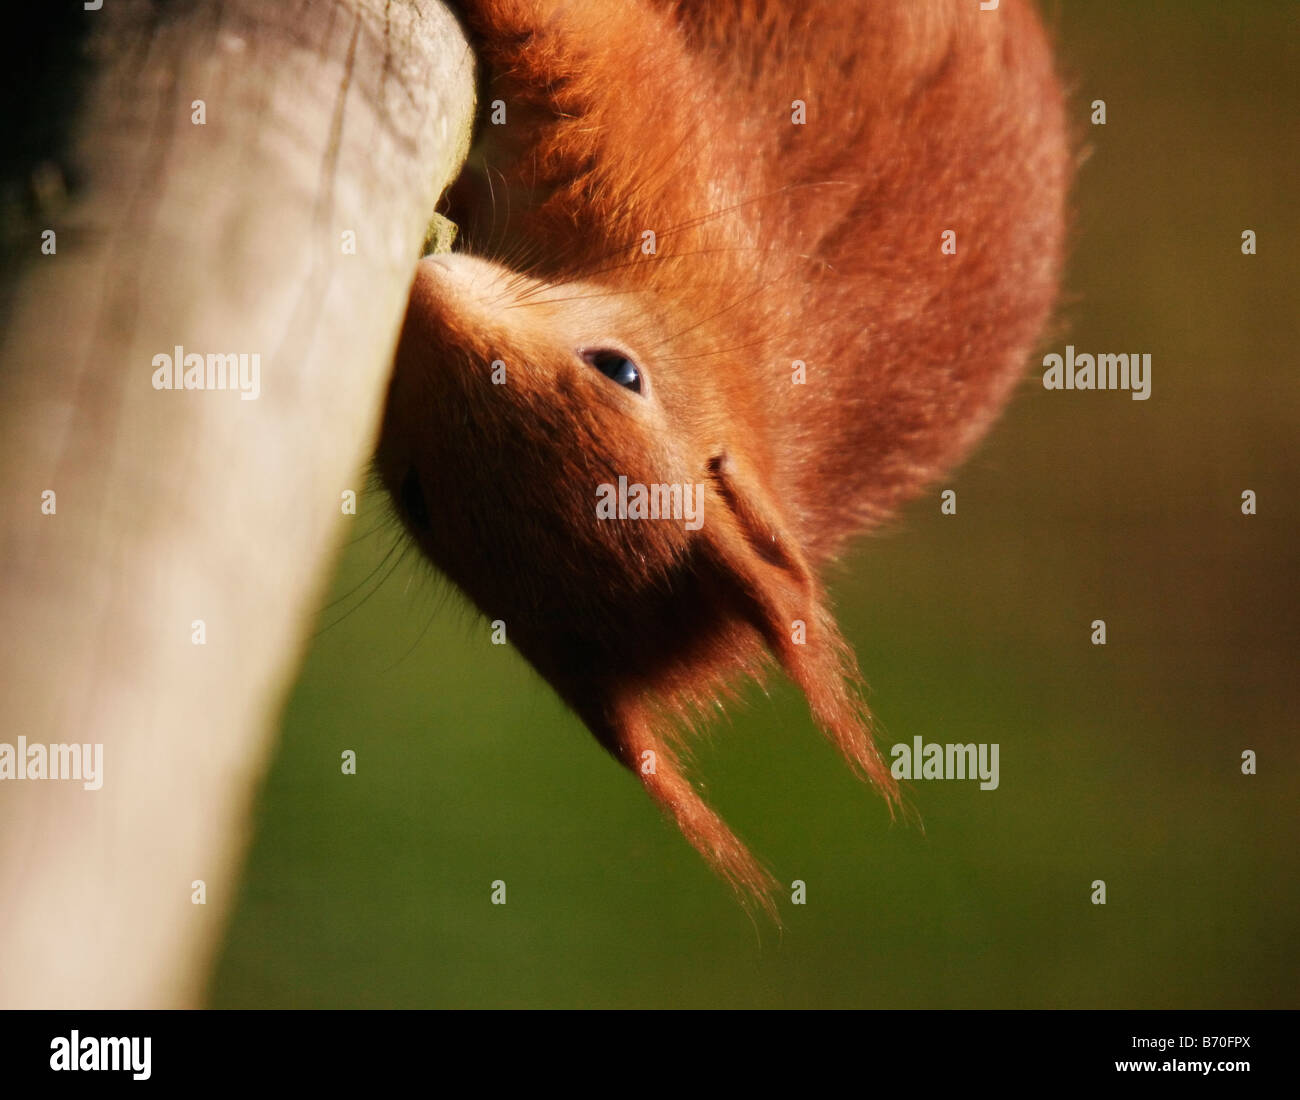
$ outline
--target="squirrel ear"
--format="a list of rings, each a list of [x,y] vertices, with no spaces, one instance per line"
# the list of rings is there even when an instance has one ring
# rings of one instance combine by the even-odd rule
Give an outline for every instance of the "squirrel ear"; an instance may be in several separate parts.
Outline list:
[[[739,530],[755,552],[765,561],[784,570],[802,588],[812,582],[812,574],[797,544],[785,529],[782,519],[758,476],[724,451],[709,460],[708,469],[713,488],[725,504]]]
[[[872,739],[868,711],[858,692],[861,681],[853,652],[840,633],[817,578],[762,481],[747,465],[724,452],[710,460],[708,468],[715,493],[725,507],[706,515],[702,533],[706,553],[736,595],[741,615],[758,631],[788,676],[803,690],[815,719],[855,770],[883,791],[893,807],[898,787]]]
[[[821,616],[822,598],[815,576],[762,481],[747,465],[724,452],[711,459],[708,466],[712,487],[724,508],[706,512],[703,531],[706,553],[739,598],[744,616],[758,631],[792,679],[803,687],[806,678],[808,631]]]

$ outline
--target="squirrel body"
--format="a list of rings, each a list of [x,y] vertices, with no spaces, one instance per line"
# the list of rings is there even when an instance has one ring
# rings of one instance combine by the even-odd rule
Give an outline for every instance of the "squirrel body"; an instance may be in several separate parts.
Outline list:
[[[1057,295],[1070,159],[1060,87],[1040,20],[1026,0],[1005,0],[991,13],[959,0],[681,0],[483,0],[462,5],[485,72],[483,140],[448,201],[460,251],[421,260],[403,326],[376,465],[403,521],[426,556],[490,618],[505,620],[511,641],[676,821],[689,841],[738,889],[768,905],[772,879],[703,800],[682,771],[683,733],[775,660],[806,694],[813,716],[855,769],[894,801],[897,786],[873,742],[854,656],[834,623],[821,575],[850,539],[879,522],[967,453],[1008,398]],[[600,516],[600,486],[701,486],[702,521]]]

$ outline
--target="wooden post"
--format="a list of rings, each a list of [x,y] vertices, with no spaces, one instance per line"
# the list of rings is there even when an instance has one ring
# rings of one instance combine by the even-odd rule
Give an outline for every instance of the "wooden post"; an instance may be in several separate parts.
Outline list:
[[[438,196],[465,156],[473,105],[473,61],[457,22],[435,1],[321,0],[290,5],[238,0],[156,5],[143,0],[112,0],[86,13],[89,74],[77,104],[68,159],[42,170],[47,200],[0,280],[6,315],[0,353],[0,764],[36,771],[35,745],[81,745],[102,746],[101,788],[66,779],[0,779],[0,1007],[164,1007],[200,1004],[210,960],[235,893],[251,803],[335,548],[351,528],[341,506],[345,489],[360,492],[415,261]],[[179,353],[182,390],[162,388]]]

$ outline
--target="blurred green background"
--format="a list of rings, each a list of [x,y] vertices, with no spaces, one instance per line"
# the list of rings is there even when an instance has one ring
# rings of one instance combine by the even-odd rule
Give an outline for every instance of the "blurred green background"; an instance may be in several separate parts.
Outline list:
[[[332,625],[317,638],[284,716],[282,742],[260,800],[255,839],[210,998],[214,1006],[1298,1007],[1297,712],[1297,432],[1300,404],[1296,187],[1300,174],[1300,4],[1172,1],[1050,5],[1087,160],[1077,178],[1075,240],[1061,320],[1042,350],[1151,351],[1153,395],[1044,392],[1037,355],[1017,398],[974,459],[877,537],[862,541],[833,588],[869,683],[885,741],[999,742],[1002,785],[918,781],[911,790],[925,830],[890,823],[882,802],[851,778],[783,681],[758,691],[699,750],[695,772],[715,805],[783,882],[806,880],[808,904],[783,907],[786,932],[752,922],[674,830],[512,650],[488,645],[488,630],[415,557],[322,615]],[[396,536],[372,495],[342,562],[332,599],[347,593],[382,563]],[[939,515],[938,491],[957,489],[958,515]],[[1108,125],[1089,126],[1089,103],[1106,100]],[[1092,619],[1108,621],[1108,645],[1089,644]],[[1258,256],[1240,254],[1240,232],[1257,230]],[[492,880],[508,882],[508,905],[489,904]],[[1257,491],[1259,515],[1241,515],[1240,492]],[[358,775],[340,775],[342,750],[358,752]],[[1241,775],[1240,753],[1258,753],[1258,775]],[[1108,904],[1090,904],[1091,882],[1106,880]]]

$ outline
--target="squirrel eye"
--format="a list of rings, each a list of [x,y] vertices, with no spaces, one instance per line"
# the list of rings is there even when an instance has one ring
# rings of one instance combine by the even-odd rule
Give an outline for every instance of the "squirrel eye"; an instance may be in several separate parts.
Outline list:
[[[640,393],[642,388],[641,372],[633,361],[621,353],[613,350],[599,349],[580,352],[582,359],[617,384],[634,392]]]

